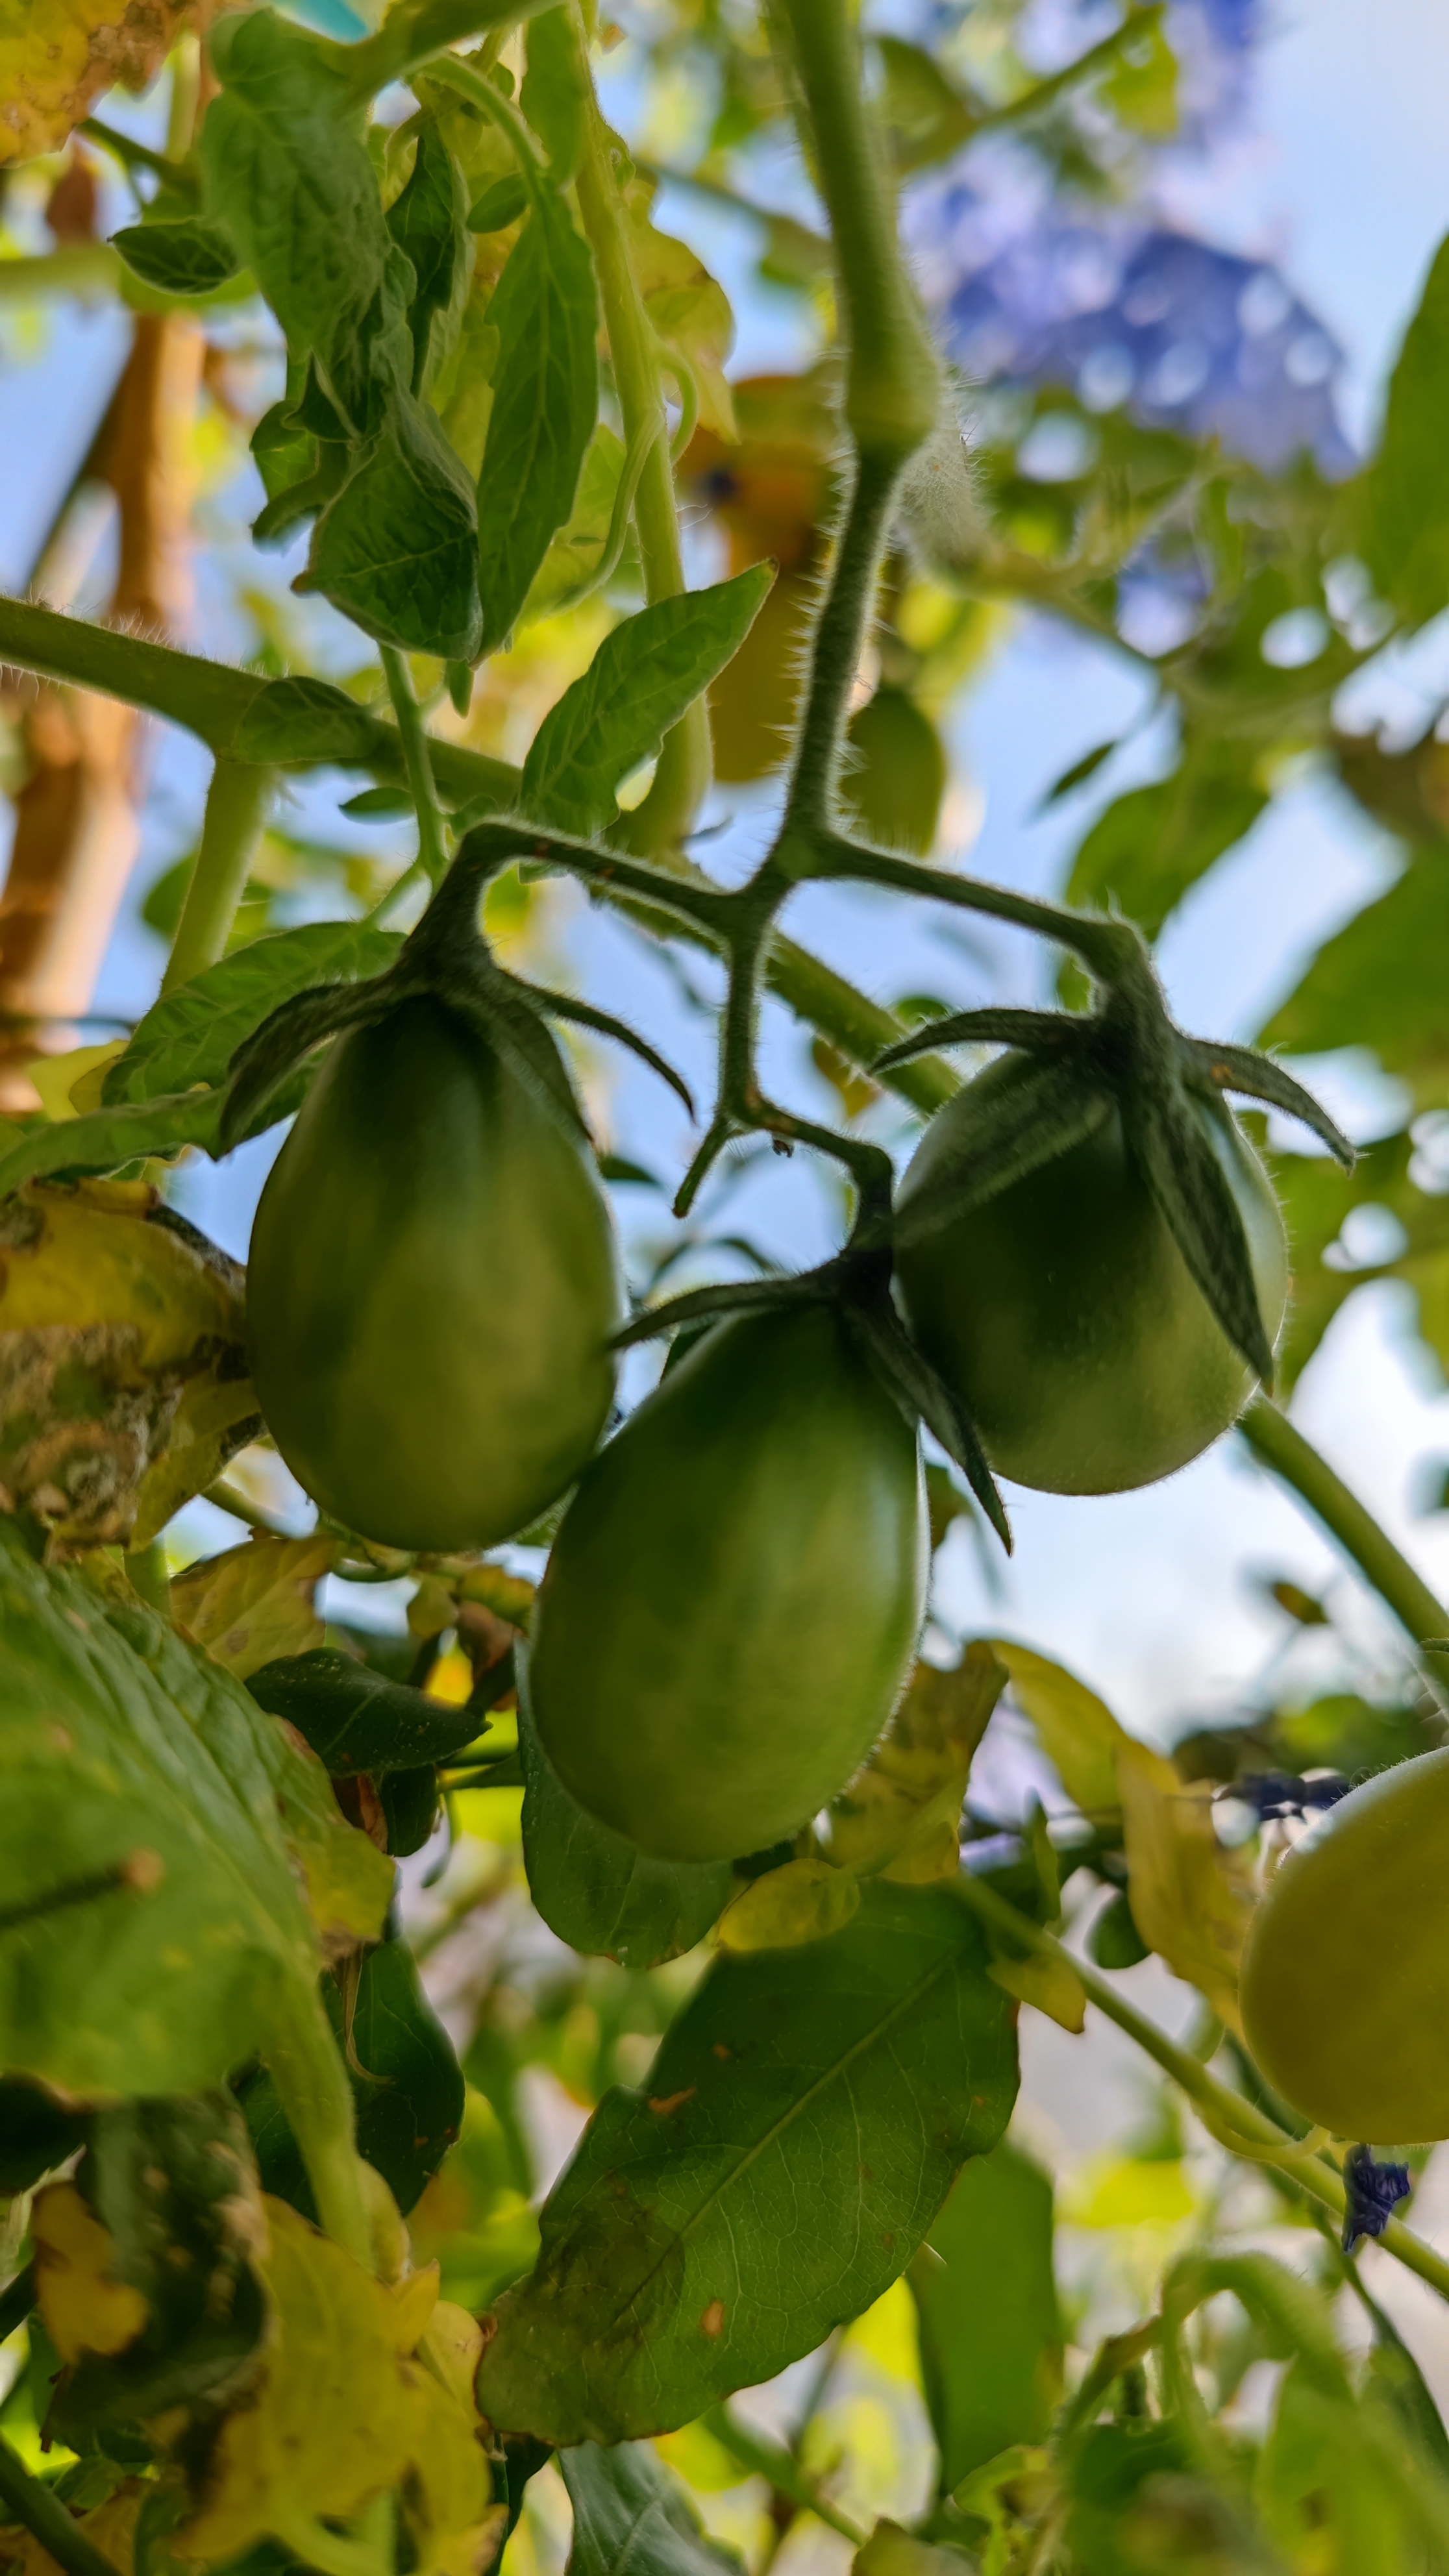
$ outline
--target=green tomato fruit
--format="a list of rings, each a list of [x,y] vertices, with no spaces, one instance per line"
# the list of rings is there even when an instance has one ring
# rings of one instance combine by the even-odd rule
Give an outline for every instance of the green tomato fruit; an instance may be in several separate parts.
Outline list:
[[[923,1615],[927,1528],[916,1434],[828,1306],[743,1315],[718,1324],[669,1374],[586,1471],[559,1532],[535,1609],[529,1685],[537,1729],[558,1774],[578,1801],[648,1854],[675,1860],[712,1860],[752,1853],[796,1831],[850,1778],[879,1735],[904,1684]]]
[[[971,1412],[989,1460],[1001,1474],[1029,1487],[1075,1494],[1113,1493],[1153,1482],[1192,1460],[1235,1420],[1253,1388],[1252,1374],[1215,1319],[1127,1150],[1116,1107],[1088,1139],[899,1252],[897,1274],[908,1321],[922,1347]],[[1286,1307],[1289,1256],[1281,1212],[1264,1168],[1226,1107],[1194,1100],[1193,1107],[1243,1217],[1264,1325],[1276,1335]],[[981,1114],[1032,1070],[1022,1055],[1004,1055],[977,1076],[932,1120],[900,1187],[900,1209],[917,1209],[953,1166],[971,1154]]]
[[[839,788],[842,811],[848,822],[879,847],[928,857],[934,846],[949,772],[948,756],[931,719],[903,689],[883,685],[851,719],[848,729],[849,752]]]
[[[480,1034],[440,1004],[422,997],[335,1041],[266,1184],[252,1233],[247,1308],[255,1383],[261,1410],[287,1464],[327,1513],[369,1538],[413,1551],[490,1546],[528,1524],[572,1481],[593,1447],[612,1403],[615,1370],[607,1344],[622,1315],[611,1211],[588,1155]]]
[[[1357,1789],[1316,1820],[1308,1834],[1284,1856],[1251,1919],[1240,1971],[1240,2001],[1247,2044],[1267,2083],[1304,2116],[1340,2137],[1382,2144],[1428,2142],[1449,2134],[1449,1749],[1406,1760]]]

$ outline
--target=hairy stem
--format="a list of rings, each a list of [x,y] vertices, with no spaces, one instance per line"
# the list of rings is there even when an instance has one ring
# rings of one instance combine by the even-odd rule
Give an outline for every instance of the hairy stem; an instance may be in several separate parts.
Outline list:
[[[384,645],[379,649],[402,745],[409,786],[415,806],[419,839],[418,860],[433,885],[439,882],[448,864],[441,813],[437,803],[426,729],[413,687],[405,655],[395,647]]]
[[[371,2271],[373,2264],[372,2243],[355,2144],[355,2117],[352,2093],[330,2025],[315,1987],[293,1986],[280,2002],[264,2053],[282,2106],[296,2137],[323,2229]]]
[[[33,2536],[67,2576],[118,2576],[114,2564],[86,2537],[64,2503],[42,2481],[32,2475],[5,2439],[0,2435],[0,2500],[12,2518]]]
[[[827,830],[835,820],[834,799],[850,699],[872,615],[898,470],[893,460],[861,455],[828,590],[812,640],[808,690],[796,750],[782,839],[796,826]]]
[[[633,271],[609,135],[591,85],[585,107],[582,154],[577,179],[579,210],[594,255],[627,453],[644,448],[634,502],[634,517],[648,603],[680,595],[686,587],[658,345]],[[712,763],[707,706],[699,698],[664,739],[649,794],[625,821],[619,832],[631,848],[645,853],[680,840],[693,822],[710,782]]]
[[[1123,1998],[1111,1983],[981,1879],[964,1870],[952,1884],[954,1892],[982,1921],[1020,1947],[1070,1966],[1090,2000],[1166,2072],[1197,2106],[1212,2134],[1231,2149],[1233,2134],[1246,2142],[1253,2161],[1270,2164],[1342,2223],[1347,2197],[1340,2172],[1325,2157],[1305,2152],[1304,2141],[1292,2137],[1246,2099],[1218,2081],[1199,2060],[1177,2044]],[[1385,2249],[1449,2301],[1449,2263],[1400,2222],[1391,2218],[1380,2240]]]
[[[277,776],[275,769],[218,758],[214,767],[197,858],[161,988],[164,996],[221,959],[244,893],[252,863],[266,827]]]
[[[1259,1461],[1286,1483],[1356,1564],[1400,1622],[1417,1649],[1425,1639],[1449,1637],[1449,1613],[1363,1505],[1277,1405],[1260,1395],[1251,1402],[1237,1428]]]
[[[792,65],[805,105],[817,179],[830,217],[848,353],[845,415],[857,454],[899,467],[928,436],[936,422],[940,393],[939,373],[926,322],[899,248],[890,183],[867,101],[860,41],[846,0],[779,0],[779,16],[789,32]]]

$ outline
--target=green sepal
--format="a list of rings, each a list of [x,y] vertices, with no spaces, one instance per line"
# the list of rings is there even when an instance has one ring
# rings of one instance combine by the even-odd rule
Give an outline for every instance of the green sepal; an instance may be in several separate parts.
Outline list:
[[[1166,1095],[1147,1079],[1124,1084],[1119,1103],[1128,1149],[1191,1274],[1229,1341],[1240,1351],[1266,1390],[1272,1390],[1274,1355],[1261,1315],[1245,1228],[1229,1184],[1185,1092],[1176,1085]]]
[[[1352,1170],[1356,1160],[1355,1147],[1324,1108],[1276,1059],[1257,1049],[1193,1039],[1182,1039],[1185,1060],[1192,1072],[1205,1077],[1216,1089],[1265,1102],[1302,1122],[1323,1142],[1345,1170]]]
[[[609,1347],[620,1351],[673,1331],[676,1327],[709,1322],[730,1313],[829,1300],[831,1292],[817,1273],[791,1277],[720,1283],[685,1292],[657,1307],[644,1309],[612,1338]]]
[[[842,1311],[874,1369],[905,1412],[921,1421],[964,1472],[973,1493],[1009,1555],[1013,1547],[1009,1521],[983,1449],[966,1408],[910,1338],[888,1293],[844,1302]]]
[[[415,986],[401,987],[395,970],[365,983],[316,987],[280,1005],[242,1045],[231,1059],[229,1085],[219,1122],[220,1144],[225,1151],[253,1131],[254,1123],[289,1075],[316,1048],[343,1031],[381,1018]]]
[[[692,1119],[695,1115],[695,1101],[685,1081],[652,1045],[614,1015],[574,996],[562,994],[512,978],[516,989],[527,994],[539,1009],[551,1016],[583,1025],[628,1047],[673,1090]]]
[[[930,1186],[898,1212],[893,1222],[896,1243],[911,1244],[925,1239],[1090,1137],[1112,1113],[1112,1093],[1104,1077],[1095,1076],[1077,1049],[1065,1059],[1037,1062],[1020,1082],[1001,1092],[976,1122],[969,1149],[933,1175]]]
[[[937,1049],[963,1043],[1000,1042],[1056,1061],[1073,1051],[1080,1057],[1085,1051],[1085,1033],[1090,1024],[1063,1012],[1043,1012],[987,1007],[929,1021],[878,1055],[870,1068],[875,1074],[887,1071]]]

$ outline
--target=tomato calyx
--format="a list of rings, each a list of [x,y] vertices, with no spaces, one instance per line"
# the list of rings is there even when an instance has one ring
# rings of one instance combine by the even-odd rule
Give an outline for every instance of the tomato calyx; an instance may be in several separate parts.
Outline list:
[[[395,962],[383,974],[357,982],[315,987],[285,1002],[244,1042],[231,1060],[229,1087],[221,1118],[221,1141],[227,1147],[256,1132],[281,1085],[315,1050],[343,1032],[379,1022],[405,1002],[430,997],[475,1029],[497,1049],[539,1103],[574,1137],[588,1137],[582,1110],[546,1025],[549,1019],[573,1020],[630,1047],[675,1091],[692,1118],[695,1106],[687,1084],[662,1055],[626,1023],[587,1002],[528,982],[500,966],[481,928],[481,903],[489,880],[514,860],[531,853],[535,836],[524,826],[494,825],[469,833]]]
[[[1030,1060],[1024,1081],[993,1096],[972,1128],[969,1150],[955,1156],[895,1219],[894,1240],[901,1247],[923,1241],[1090,1138],[1114,1111],[1119,1114],[1129,1154],[1222,1331],[1268,1389],[1275,1374],[1271,1338],[1261,1311],[1243,1219],[1203,1123],[1199,1106],[1231,1092],[1272,1105],[1306,1124],[1349,1169],[1355,1150],[1327,1112],[1276,1060],[1253,1049],[1195,1039],[1176,1028],[1145,959],[1087,1014],[991,1009],[963,1012],[926,1023],[879,1056],[873,1071],[886,1071],[924,1053],[963,1043],[999,1043]]]
[[[839,1310],[855,1342],[908,1420],[924,1424],[965,1474],[972,1491],[1009,1555],[1013,1543],[1005,1509],[969,1410],[912,1339],[892,1297],[893,1254],[889,1246],[868,1237],[853,1240],[829,1260],[807,1273],[701,1287],[639,1312],[612,1340],[616,1350],[741,1311],[830,1304]]]

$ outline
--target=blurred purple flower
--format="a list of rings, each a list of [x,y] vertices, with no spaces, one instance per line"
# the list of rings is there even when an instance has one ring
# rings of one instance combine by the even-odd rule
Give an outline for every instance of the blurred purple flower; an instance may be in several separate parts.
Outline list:
[[[1337,419],[1333,392],[1344,351],[1273,266],[1220,250],[1134,209],[1055,199],[1017,151],[976,150],[968,164],[912,192],[906,228],[919,276],[948,351],[972,382],[1063,386],[1095,412],[1128,406],[1136,419],[1198,438],[1217,436],[1228,450],[1271,473],[1308,448],[1328,474],[1347,474],[1356,461]]]

